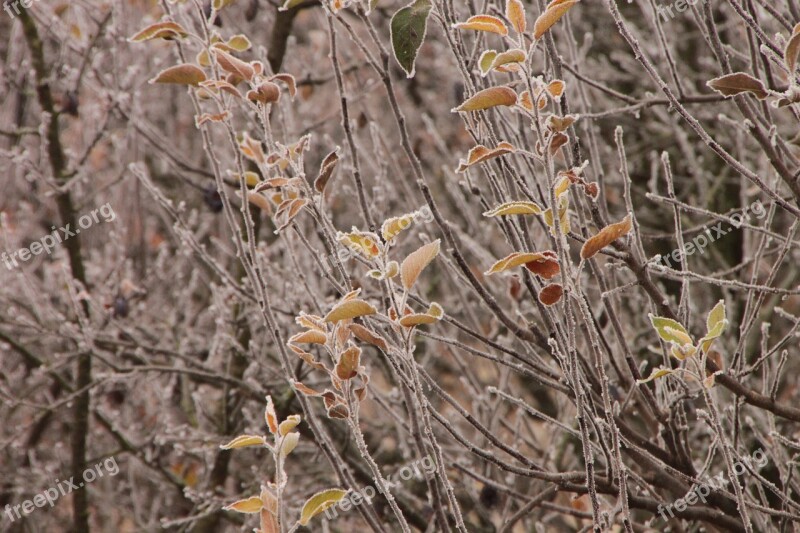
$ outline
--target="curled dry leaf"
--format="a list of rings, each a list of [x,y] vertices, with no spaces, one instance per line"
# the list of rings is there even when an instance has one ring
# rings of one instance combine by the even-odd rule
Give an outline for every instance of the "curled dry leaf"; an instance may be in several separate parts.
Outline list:
[[[378,311],[372,305],[360,299],[356,299],[343,302],[334,307],[324,318],[324,322],[337,322],[343,320],[355,318],[361,316],[374,314]]]
[[[563,294],[563,289],[562,285],[558,284],[552,284],[543,288],[540,292],[538,296],[540,302],[546,306],[551,306],[558,302],[562,298]]]
[[[296,82],[294,76],[290,74],[286,73],[279,73],[269,78],[270,81],[274,81],[277,80],[282,82],[286,85],[290,95],[291,99],[294,99],[297,91],[296,86]]]
[[[131,42],[142,42],[159,38],[169,40],[186,37],[188,33],[180,24],[170,21],[166,21],[150,25],[137,33],[128,40]]]
[[[158,83],[187,85],[196,86],[207,79],[205,72],[194,64],[180,64],[163,70],[156,75],[153,79],[149,80],[150,84]]]
[[[265,164],[265,156],[260,142],[254,139],[247,133],[245,133],[243,138],[239,143],[241,153],[247,158],[257,163],[261,164]]]
[[[258,192],[253,192],[251,191],[247,193],[247,198],[249,202],[268,214],[268,215],[272,215],[272,207],[268,199],[263,195]]]
[[[421,273],[433,260],[438,254],[440,250],[440,240],[436,240],[421,247],[407,256],[405,260],[401,263],[400,272],[402,285],[406,290],[410,290],[413,286]]]
[[[268,104],[274,103],[279,101],[281,93],[279,87],[274,83],[268,81],[262,83],[255,89],[248,91],[246,96],[248,100],[255,103]]]
[[[208,89],[216,93],[221,90],[226,92],[238,98],[243,98],[242,95],[236,87],[226,81],[222,80],[207,80],[200,83],[201,87]]]
[[[508,142],[502,141],[494,149],[490,149],[482,145],[477,145],[469,151],[467,158],[459,160],[459,166],[455,171],[460,173],[464,172],[470,167],[479,163],[504,155],[516,152],[515,147]]]
[[[526,30],[526,19],[524,6],[520,0],[507,0],[506,7],[506,17],[511,23],[516,32],[523,34]]]
[[[536,19],[534,26],[534,39],[538,40],[574,6],[578,0],[553,0],[546,8],[544,12]]]
[[[502,86],[500,87],[492,87],[478,92],[452,111],[455,112],[467,112],[483,110],[498,106],[513,106],[517,100],[517,94],[509,87]]]
[[[508,35],[509,32],[507,27],[503,21],[497,17],[489,15],[478,15],[470,17],[466,22],[456,23],[453,28],[460,29],[489,32],[498,34],[504,36]]]
[[[361,349],[356,346],[352,346],[340,354],[340,358],[335,368],[335,372],[338,378],[342,380],[348,380],[353,378],[358,375],[358,372],[360,363]]]
[[[279,233],[289,225],[292,221],[300,212],[303,208],[309,204],[309,200],[305,198],[295,198],[297,199],[290,200],[288,206],[284,210],[286,213],[286,218],[284,223],[280,227],[275,230],[275,234]]]
[[[516,201],[503,204],[489,211],[483,213],[483,216],[490,217],[514,215],[538,215],[542,214],[542,208],[534,202],[526,201]]]
[[[758,99],[763,100],[767,98],[768,94],[764,87],[763,83],[750,75],[743,72],[738,72],[710,80],[707,84],[708,86],[724,96],[734,96],[746,92],[754,94]]]
[[[632,219],[630,213],[622,221],[608,225],[604,228],[596,235],[587,240],[582,247],[580,254],[582,259],[588,259],[594,256],[603,248],[619,238],[626,235],[630,232],[632,225]]]
[[[314,182],[314,187],[318,192],[322,193],[330,179],[339,161],[338,147],[326,156],[322,161],[319,173]]]

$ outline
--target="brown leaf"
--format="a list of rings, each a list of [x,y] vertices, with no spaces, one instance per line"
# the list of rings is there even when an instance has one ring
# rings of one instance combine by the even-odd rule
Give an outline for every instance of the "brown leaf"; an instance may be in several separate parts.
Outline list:
[[[499,143],[495,149],[490,149],[482,145],[477,145],[469,151],[467,158],[459,161],[459,166],[455,172],[464,172],[470,167],[476,164],[504,155],[517,151],[512,144],[503,141]]]
[[[440,240],[437,240],[423,246],[408,255],[401,265],[401,280],[403,285],[406,290],[410,290],[413,286],[421,273],[431,262],[438,254],[440,250]]]
[[[515,252],[496,262],[485,274],[490,275],[497,273],[506,271],[524,265],[530,270],[535,273],[541,275],[540,272],[551,273],[555,267],[558,274],[558,264],[554,252],[548,251],[543,252]],[[529,263],[533,263],[533,266],[528,266]]]
[[[227,72],[235,75],[249,81],[254,77],[255,71],[253,67],[246,62],[239,59],[217,47],[212,47],[212,50],[220,67]]]
[[[716,78],[707,82],[708,86],[724,96],[734,96],[745,92],[749,92],[755,95],[760,100],[767,98],[768,94],[761,81],[743,72],[735,73]]]
[[[297,91],[295,78],[290,74],[285,73],[281,73],[270,77],[270,81],[277,80],[281,81],[287,85],[291,99],[294,99]]]
[[[551,279],[560,273],[560,266],[555,252],[551,251],[546,251],[541,253],[543,258],[525,263],[525,267],[531,272],[547,280]]]
[[[548,306],[554,305],[556,303],[562,298],[563,292],[563,287],[559,284],[552,284],[543,288],[540,292],[538,297],[540,302],[545,305]]]
[[[377,347],[383,351],[388,353],[388,346],[385,339],[371,330],[359,324],[352,323],[349,327],[354,336],[363,342],[371,344]]]
[[[503,86],[499,87],[493,87],[480,91],[467,100],[460,106],[451,110],[454,112],[466,112],[483,110],[498,106],[511,106],[515,104],[517,100],[517,96],[513,89]]]
[[[180,64],[163,70],[148,82],[152,84],[156,83],[177,84],[197,86],[207,79],[204,71],[195,65],[191,64]]]
[[[788,69],[790,78],[794,78],[797,65],[798,56],[800,56],[800,33],[795,32],[789,40],[784,51],[784,61]]]
[[[608,225],[604,228],[596,235],[587,240],[582,247],[580,255],[582,259],[587,259],[592,257],[597,254],[600,250],[622,236],[626,235],[630,232],[632,225],[632,219],[629,213],[622,221]]]

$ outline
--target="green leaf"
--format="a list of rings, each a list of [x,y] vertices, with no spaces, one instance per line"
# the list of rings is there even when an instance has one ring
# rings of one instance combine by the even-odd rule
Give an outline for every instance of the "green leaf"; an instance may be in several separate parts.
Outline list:
[[[692,340],[685,328],[679,323],[671,319],[662,317],[657,317],[650,315],[650,319],[653,326],[656,330],[662,340],[683,346],[687,344],[693,344]]]
[[[347,490],[337,489],[328,489],[314,495],[306,501],[301,512],[301,517],[299,521],[300,525],[306,526],[312,518],[318,514],[323,512],[327,509],[341,500],[347,494]]]
[[[391,40],[395,58],[406,73],[408,78],[413,77],[415,72],[415,62],[419,48],[422,44],[426,33],[428,17],[432,6],[430,0],[416,0],[409,5],[398,10],[391,19]]]

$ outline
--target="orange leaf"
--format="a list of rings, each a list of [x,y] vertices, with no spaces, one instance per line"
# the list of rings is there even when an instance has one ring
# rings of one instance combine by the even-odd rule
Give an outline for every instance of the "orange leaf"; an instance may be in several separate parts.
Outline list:
[[[324,321],[327,322],[337,322],[343,320],[355,318],[361,316],[375,314],[378,310],[366,302],[359,299],[355,299],[341,303],[336,306],[325,316]]]
[[[630,213],[622,221],[609,225],[604,228],[596,235],[587,240],[582,247],[580,255],[582,259],[587,259],[592,257],[597,254],[600,250],[622,236],[627,235],[631,229],[632,225],[632,219]]]
[[[452,110],[452,112],[466,112],[483,110],[498,106],[511,106],[515,104],[517,100],[517,94],[509,87],[502,86],[500,87],[493,87],[480,91],[467,100],[460,106]]]
[[[453,26],[457,29],[462,29],[488,32],[498,34],[504,36],[508,35],[508,29],[503,21],[496,17],[488,15],[477,15],[469,18],[466,22],[458,23]]]
[[[519,33],[524,33],[526,29],[526,22],[524,6],[520,0],[507,0],[506,9],[506,17],[511,23],[515,30]]]
[[[554,0],[536,20],[534,26],[534,39],[538,40],[556,23],[562,18],[573,5],[577,3],[577,0]]]
[[[255,496],[244,500],[237,501],[225,507],[224,510],[234,511],[249,514],[260,513],[263,507],[263,503],[260,497]]]

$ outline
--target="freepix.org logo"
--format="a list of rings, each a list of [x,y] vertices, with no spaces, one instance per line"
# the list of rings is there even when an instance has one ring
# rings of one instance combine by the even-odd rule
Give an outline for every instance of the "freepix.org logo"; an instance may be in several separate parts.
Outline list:
[[[14,506],[6,505],[4,513],[12,522],[30,514],[37,509],[48,505],[52,508],[59,499],[82,488],[107,474],[112,477],[119,473],[119,467],[114,457],[109,457],[104,461],[86,469],[82,474],[82,481],[75,482],[74,476],[64,481],[56,480],[55,485]]]
[[[73,228],[70,223],[60,228],[52,227],[52,232],[33,242],[28,246],[10,253],[6,252],[0,253],[0,258],[9,271],[20,265],[18,261],[26,262],[33,257],[44,253],[51,254],[54,248],[68,239],[77,235],[96,224],[100,223],[100,216],[104,222],[110,222],[116,220],[116,214],[109,202],[80,217],[76,223],[78,227]]]

